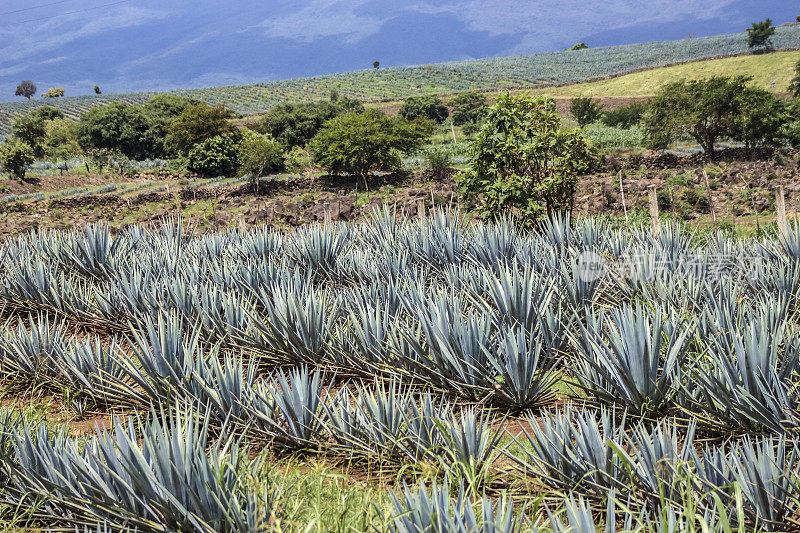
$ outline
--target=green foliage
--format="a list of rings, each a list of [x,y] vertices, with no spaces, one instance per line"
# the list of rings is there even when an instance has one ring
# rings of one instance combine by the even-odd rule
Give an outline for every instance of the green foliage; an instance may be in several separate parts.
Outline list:
[[[458,126],[470,123],[474,124],[480,121],[485,115],[487,107],[485,95],[473,91],[470,91],[459,94],[450,100],[449,104],[453,109],[451,116],[454,125]]]
[[[541,216],[571,207],[578,176],[589,171],[595,159],[594,149],[584,137],[581,130],[564,130],[560,128],[560,121],[553,99],[522,94],[515,96],[507,94],[498,97],[496,104],[489,109],[486,122],[471,147],[470,169],[457,175],[457,182],[464,192],[465,201],[487,219],[498,219],[504,216],[514,217],[522,226],[531,226]]]
[[[426,118],[440,124],[449,117],[449,111],[446,105],[437,96],[415,96],[406,99],[400,108],[398,114],[407,120],[414,120],[418,118]]]
[[[59,87],[57,88],[50,88],[41,96],[51,98],[56,98],[64,96],[65,92],[63,88]]]
[[[572,46],[572,47],[564,49],[564,51],[571,51],[588,49],[589,47],[586,43],[580,42],[582,43],[577,43]]]
[[[270,136],[247,129],[242,131],[242,140],[240,144],[240,173],[249,174],[252,183],[258,184],[258,179],[266,173],[281,170],[284,166],[284,151],[283,146]]]
[[[377,60],[373,62],[372,65],[374,69],[378,69],[380,66],[380,61]]]
[[[427,168],[435,174],[435,175],[440,176],[451,167],[452,159],[450,152],[442,148],[432,148],[427,150],[424,156]]]
[[[206,177],[230,176],[236,173],[240,165],[241,149],[236,140],[230,135],[219,135],[198,143],[189,151],[187,169]]]
[[[721,137],[743,140],[753,144],[765,139],[769,141],[776,135],[780,122],[775,117],[774,112],[779,104],[772,95],[760,89],[747,86],[751,78],[740,76],[735,78],[715,76],[709,79],[692,81],[680,80],[664,86],[650,104],[644,119],[648,148],[662,149],[681,137],[688,135],[695,139],[706,153],[713,153],[716,140]]]
[[[98,85],[94,85],[93,89],[94,93],[99,95],[102,94],[100,87]]]
[[[644,137],[640,128],[636,126],[626,129],[606,126],[598,123],[587,126],[584,130],[585,137],[591,141],[596,146],[600,148],[638,149],[644,147]]]
[[[288,147],[301,147],[307,145],[326,121],[348,112],[362,112],[364,108],[358,101],[342,97],[337,93],[336,98],[328,102],[282,104],[270,109],[261,119],[257,128],[263,133],[268,134],[281,143]]]
[[[63,119],[63,114],[57,109],[51,106],[44,106],[36,109],[27,115],[21,116],[16,118],[12,126],[12,136],[28,145],[33,149],[35,157],[42,157],[44,154],[44,146],[48,120]]]
[[[13,140],[0,145],[0,163],[2,166],[2,170],[9,173],[19,180],[24,179],[27,167],[35,161],[34,152],[30,146],[21,141]]]
[[[43,142],[44,155],[49,159],[55,161],[62,160],[67,160],[80,155],[81,151],[80,145],[78,144],[77,123],[60,118],[56,118],[45,122],[45,134]]]
[[[81,116],[78,127],[78,142],[84,150],[93,149],[104,149],[118,152],[133,160],[140,160],[159,156],[163,150],[163,140],[159,138],[153,128],[153,120],[141,107],[117,102],[93,109]]]
[[[15,92],[15,96],[23,96],[29,99],[37,92],[36,84],[31,81],[27,80],[21,82],[17,87]]]
[[[589,97],[581,97],[572,99],[570,107],[570,113],[574,119],[578,122],[579,126],[582,127],[595,122],[601,118],[603,106]]]
[[[647,104],[642,102],[635,102],[604,113],[601,119],[606,126],[627,129],[639,124],[647,109]]]
[[[315,163],[313,154],[306,148],[295,146],[287,154],[285,158],[285,164],[288,171],[301,173],[313,168]]]
[[[169,132],[164,142],[167,147],[181,154],[188,154],[195,146],[215,137],[229,134],[234,132],[237,128],[229,121],[234,117],[234,113],[222,104],[212,107],[204,103],[186,106],[181,113],[172,120],[168,128]]]
[[[764,21],[753,23],[751,28],[747,28],[747,43],[749,48],[761,48],[767,50],[773,49],[773,44],[771,38],[775,33],[775,28],[769,18]]]
[[[795,76],[790,83],[789,90],[795,98],[800,98],[800,62],[799,60],[795,68]]]
[[[410,122],[396,118],[391,119],[376,111],[368,111],[358,114],[352,113],[339,116],[326,122],[309,145],[318,163],[329,172],[333,174],[346,174],[364,177],[376,170],[389,171],[399,169],[401,162],[400,155],[418,148],[431,133],[432,129],[429,124],[418,122]]]
[[[781,137],[787,140],[794,148],[800,148],[800,98],[794,98],[786,107],[786,120],[781,129]]]

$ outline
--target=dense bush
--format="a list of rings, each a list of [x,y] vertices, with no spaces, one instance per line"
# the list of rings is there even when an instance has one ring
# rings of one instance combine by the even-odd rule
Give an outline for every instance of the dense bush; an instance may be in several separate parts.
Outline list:
[[[337,95],[335,101],[327,102],[303,103],[284,104],[276,106],[267,111],[259,122],[258,129],[263,133],[268,134],[281,143],[289,148],[306,146],[326,121],[348,112],[362,112],[364,108],[360,102],[351,99],[343,98]]]
[[[35,161],[34,153],[32,148],[23,142],[11,140],[0,146],[0,163],[2,166],[2,170],[9,173],[16,178],[21,180],[24,179],[27,167]]]
[[[237,128],[229,121],[234,117],[234,113],[221,105],[211,107],[204,103],[198,103],[184,108],[171,122],[168,129],[169,133],[164,141],[166,146],[180,154],[186,155],[198,144],[218,136],[223,136],[235,132]]]
[[[51,98],[56,98],[64,96],[65,92],[63,88],[59,87],[55,88],[50,88],[41,96]]]
[[[602,105],[598,103],[589,97],[581,97],[577,98],[573,98],[570,107],[570,114],[577,122],[580,127],[583,127],[599,120],[602,115]]]
[[[426,118],[440,124],[449,117],[449,111],[446,105],[437,96],[416,96],[405,99],[399,110],[399,115],[407,120],[414,120],[418,118]]]
[[[30,146],[33,150],[36,157],[41,157],[45,154],[43,145],[47,131],[47,122],[57,119],[63,119],[64,116],[62,112],[51,106],[44,106],[36,109],[30,113],[16,118],[13,123],[12,128],[12,136]]]
[[[259,184],[258,179],[266,173],[280,170],[284,168],[284,147],[270,136],[245,129],[242,133],[242,140],[240,144],[240,173],[249,175],[252,183]]]
[[[571,208],[578,176],[589,171],[595,159],[593,149],[584,137],[581,130],[564,130],[560,128],[560,120],[553,100],[545,97],[533,97],[524,94],[513,96],[506,94],[497,98],[496,104],[489,109],[486,122],[471,147],[471,160],[469,169],[457,175],[457,182],[464,192],[464,199],[469,206],[478,210],[483,218],[498,219],[506,216],[514,218],[523,225],[530,226],[545,214]]]
[[[159,137],[153,127],[153,118],[139,106],[125,104],[121,102],[113,102],[111,104],[93,109],[82,115],[78,127],[78,142],[83,149],[104,149],[117,151],[131,159],[140,160],[159,157],[163,152],[163,139]]]
[[[187,169],[206,177],[230,176],[236,173],[240,165],[241,148],[233,135],[219,135],[198,143],[189,151]]]
[[[333,174],[347,174],[362,177],[366,181],[366,177],[370,172],[378,170],[387,171],[398,169],[401,164],[401,155],[419,147],[432,132],[430,125],[420,121],[410,122],[396,118],[388,118],[379,112],[370,110],[363,113],[342,115],[326,122],[311,142],[309,146],[319,164]]]
[[[457,126],[469,123],[478,123],[485,115],[487,107],[485,95],[472,91],[468,91],[457,95],[448,103],[453,109],[451,113],[453,124]]]
[[[647,109],[647,104],[642,102],[635,102],[604,113],[601,119],[606,126],[618,128],[627,129],[639,124]]]

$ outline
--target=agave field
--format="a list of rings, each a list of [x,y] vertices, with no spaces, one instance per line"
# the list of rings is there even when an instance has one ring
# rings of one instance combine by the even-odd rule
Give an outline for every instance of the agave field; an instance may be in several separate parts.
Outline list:
[[[387,498],[373,510],[372,529],[391,532],[642,531],[771,531],[800,529],[800,416],[796,389],[800,373],[797,297],[800,286],[800,225],[781,236],[741,242],[719,234],[701,238],[678,227],[615,229],[599,219],[551,218],[533,233],[521,233],[512,223],[468,223],[456,212],[435,211],[427,220],[405,220],[384,208],[365,222],[306,226],[285,235],[266,228],[195,236],[176,219],[151,229],[135,226],[113,236],[99,224],[70,232],[34,233],[5,241],[0,248],[0,294],[8,320],[0,337],[0,369],[8,401],[36,392],[62,397],[75,417],[110,418],[114,424],[77,437],[68,425],[32,424],[10,407],[0,418],[0,514],[8,522],[23,513],[38,528],[96,531],[255,531],[304,529],[283,521],[293,488],[277,482],[268,457],[317,456],[352,465],[368,465],[397,481],[381,486]]]
[[[346,96],[368,102],[389,98],[403,98],[423,93],[438,93],[583,81],[587,79],[614,75],[634,70],[748,51],[746,33],[699,38],[594,48],[584,50],[470,60],[435,64],[385,68],[244,85],[176,90],[170,93],[205,101],[211,105],[223,104],[239,113],[250,114],[262,112],[279,103],[327,99],[332,88]],[[14,116],[27,113],[36,106],[53,105],[61,109],[69,118],[76,119],[90,108],[117,100],[140,105],[156,94],[151,92],[128,93],[34,99],[29,101],[0,102],[0,135],[8,135]],[[800,26],[784,25],[777,27],[773,40],[776,49],[800,47]]]

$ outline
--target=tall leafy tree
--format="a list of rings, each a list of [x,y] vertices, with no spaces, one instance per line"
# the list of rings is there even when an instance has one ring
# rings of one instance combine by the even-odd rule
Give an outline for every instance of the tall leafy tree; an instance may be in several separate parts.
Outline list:
[[[457,176],[457,182],[463,191],[465,201],[485,219],[496,219],[504,215],[514,218],[523,226],[532,226],[543,214],[570,208],[574,197],[578,176],[590,171],[596,159],[595,151],[580,129],[565,130],[560,127],[560,119],[553,100],[545,97],[533,97],[526,94],[514,95],[506,94],[498,97],[494,106],[490,107],[482,129],[470,147],[471,161],[468,169]]]
[[[317,133],[326,121],[348,112],[360,112],[364,109],[362,104],[356,100],[344,97],[337,93],[336,98],[326,102],[300,103],[289,103],[276,106],[267,111],[262,117],[258,125],[258,131],[269,135],[282,144],[290,148],[305,146]]]
[[[799,60],[795,67],[795,76],[790,83],[789,90],[795,98],[800,98],[800,62]]]
[[[399,115],[407,120],[414,120],[421,117],[441,123],[449,117],[449,108],[443,103],[441,99],[435,96],[418,96],[416,97],[410,97],[405,100],[399,110]]]
[[[185,108],[179,115],[172,120],[168,128],[169,132],[165,141],[166,146],[184,155],[188,155],[189,151],[196,145],[218,136],[222,136],[234,133],[238,129],[230,122],[234,115],[233,111],[227,109],[222,105],[211,107],[204,103],[199,103]]]
[[[733,78],[715,76],[708,79],[691,81],[681,80],[668,84],[661,88],[651,103],[643,121],[648,147],[652,149],[664,149],[684,135],[688,135],[695,139],[706,153],[713,154],[715,142],[722,136],[734,136],[737,131],[737,123],[741,102],[739,97],[746,89],[751,78],[743,76]]]
[[[29,99],[36,94],[37,90],[36,84],[31,81],[27,80],[21,82],[17,87],[15,92],[15,96],[23,96]]]
[[[467,91],[457,95],[450,100],[449,104],[453,109],[451,115],[453,124],[457,126],[469,123],[476,123],[484,117],[487,109],[486,96],[482,94],[472,91]]]
[[[590,97],[582,97],[572,99],[570,109],[570,113],[572,116],[578,123],[580,127],[584,127],[599,120],[602,116],[603,112],[603,106]]]
[[[152,118],[140,106],[130,105],[121,102],[113,102],[107,105],[97,107],[90,110],[82,115],[78,127],[78,142],[83,150],[102,150],[118,152],[128,158],[135,160],[141,160],[160,156],[163,150],[163,141],[154,130]]]
[[[30,113],[16,118],[12,124],[11,136],[26,144],[33,150],[35,157],[43,157],[45,153],[44,145],[47,132],[47,122],[50,121],[63,118],[63,113],[57,109],[51,106],[43,106],[36,109]]]

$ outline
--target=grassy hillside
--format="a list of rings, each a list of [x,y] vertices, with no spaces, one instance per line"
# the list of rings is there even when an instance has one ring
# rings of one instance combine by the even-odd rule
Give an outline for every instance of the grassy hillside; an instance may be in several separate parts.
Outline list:
[[[367,101],[406,97],[414,94],[451,92],[475,89],[528,86],[543,84],[578,82],[593,78],[611,76],[639,69],[666,65],[722,55],[731,55],[747,51],[745,33],[702,38],[647,43],[564,52],[558,52],[361,71],[256,84],[171,91],[172,93],[196,98],[212,104],[222,103],[238,112],[248,114],[262,112],[278,103],[289,101],[309,101],[327,98],[332,88],[344,95]],[[27,113],[35,106],[54,105],[60,108],[71,118],[75,118],[92,107],[116,100],[142,104],[154,93],[136,93],[81,96],[0,103],[0,135],[7,134],[14,115]],[[800,46],[800,24],[779,26],[773,39],[776,48],[792,48]]]
[[[754,84],[765,89],[777,92],[785,92],[794,74],[795,66],[800,59],[800,51],[786,51],[767,54],[739,56],[705,61],[701,61],[637,72],[610,79],[558,87],[538,89],[536,93],[559,97],[591,96],[596,97],[619,96],[646,96],[655,94],[660,87],[669,82],[680,79],[700,79],[718,75],[752,75]]]

